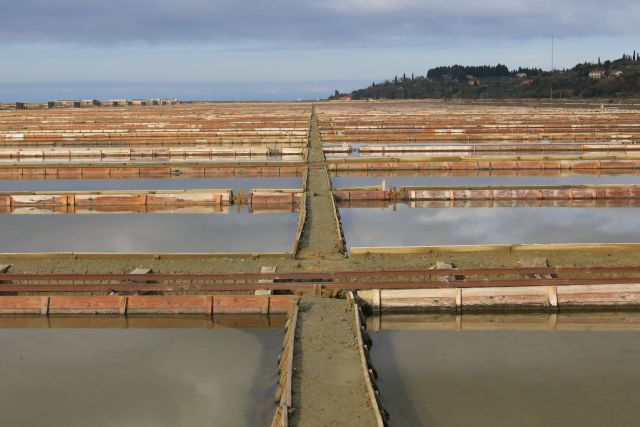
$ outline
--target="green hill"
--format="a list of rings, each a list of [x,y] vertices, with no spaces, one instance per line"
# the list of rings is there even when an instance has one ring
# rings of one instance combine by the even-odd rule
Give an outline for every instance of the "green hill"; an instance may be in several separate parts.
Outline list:
[[[347,95],[354,99],[417,99],[432,98],[441,99],[522,98],[549,98],[553,92],[553,98],[640,98],[640,56],[634,52],[619,59],[600,63],[582,63],[568,70],[556,70],[552,72],[544,72],[539,69],[527,69],[509,70],[506,66],[499,64],[495,66],[463,66],[459,65],[439,67],[429,70],[426,76],[406,76],[398,77],[379,83],[374,83],[367,88],[355,90],[350,94],[341,94],[337,92],[329,99],[338,99]]]

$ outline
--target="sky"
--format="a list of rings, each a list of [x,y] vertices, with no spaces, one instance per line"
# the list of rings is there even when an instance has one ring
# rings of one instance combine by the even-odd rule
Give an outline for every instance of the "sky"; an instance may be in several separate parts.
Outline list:
[[[344,92],[405,73],[424,75],[429,68],[441,65],[505,64],[511,66],[551,68],[551,35],[555,40],[555,67],[570,67],[579,62],[618,57],[640,49],[640,3],[636,0],[513,0],[225,0],[0,0],[0,101],[31,101],[55,98],[99,98],[174,97],[197,100],[264,99],[324,99],[336,89]]]

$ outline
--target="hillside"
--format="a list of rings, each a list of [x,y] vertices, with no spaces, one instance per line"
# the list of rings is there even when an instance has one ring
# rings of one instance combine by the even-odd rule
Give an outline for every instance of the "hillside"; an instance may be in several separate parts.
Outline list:
[[[448,99],[515,98],[550,98],[552,91],[555,98],[640,98],[640,55],[632,55],[624,55],[620,59],[598,63],[582,63],[568,70],[556,70],[552,72],[544,72],[539,69],[527,69],[509,70],[506,66],[499,64],[495,66],[463,66],[459,65],[440,67],[429,70],[426,76],[404,76],[378,83],[374,83],[367,88],[355,90],[350,94],[335,93],[330,99],[337,99],[349,96],[353,99],[420,99],[425,98]]]

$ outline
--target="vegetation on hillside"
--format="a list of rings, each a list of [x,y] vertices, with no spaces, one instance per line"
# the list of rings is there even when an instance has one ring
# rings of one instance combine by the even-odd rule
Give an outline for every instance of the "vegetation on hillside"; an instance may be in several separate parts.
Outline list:
[[[356,90],[349,94],[342,94],[337,91],[329,99],[339,99],[349,95],[352,99],[413,99],[430,98],[453,99],[510,98],[558,98],[640,98],[640,55],[635,52],[616,60],[594,63],[585,62],[570,69],[543,72],[541,69],[523,68],[512,70],[501,64],[494,66],[442,66],[428,70],[425,76],[405,75],[373,84],[366,88]]]

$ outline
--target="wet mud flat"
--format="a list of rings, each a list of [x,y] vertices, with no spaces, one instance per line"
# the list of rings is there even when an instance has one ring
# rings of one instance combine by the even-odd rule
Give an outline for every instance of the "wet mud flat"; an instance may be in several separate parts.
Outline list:
[[[277,379],[275,368],[283,334],[282,329],[244,328],[185,329],[172,326],[170,322],[141,329],[93,328],[91,321],[84,326],[76,322],[69,328],[54,329],[28,328],[0,328],[2,364],[0,368],[3,384],[0,390],[0,425],[21,427],[41,425],[54,426],[116,425],[121,426],[201,426],[205,425],[244,426],[268,425],[273,412],[273,400]]]
[[[563,331],[527,330],[509,330],[508,324],[498,321],[493,328],[488,321],[481,330],[473,330],[473,325],[463,330],[420,330],[420,324],[397,325],[392,329],[369,333],[373,339],[372,360],[379,374],[378,381],[385,409],[390,412],[390,426],[499,426],[634,425],[637,418],[635,399],[640,391],[640,331],[607,330],[608,325],[590,325],[595,330]]]

